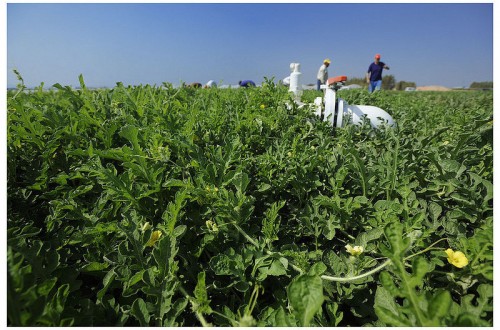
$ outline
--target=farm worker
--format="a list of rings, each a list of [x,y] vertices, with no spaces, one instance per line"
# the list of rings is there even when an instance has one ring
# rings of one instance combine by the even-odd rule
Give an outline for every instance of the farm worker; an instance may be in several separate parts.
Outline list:
[[[257,85],[251,80],[242,80],[244,81],[239,81],[239,83],[238,83],[240,87],[254,87]]]
[[[320,90],[320,86],[321,84],[325,84],[328,79],[328,72],[327,68],[328,68],[331,62],[329,58],[325,58],[321,66],[318,71],[317,78],[317,88],[318,92]]]
[[[202,86],[201,83],[198,82],[194,82],[192,83],[188,86],[195,88],[200,88]]]
[[[376,53],[374,62],[370,64],[366,76],[366,80],[369,85],[369,92],[371,93],[376,90],[380,90],[382,83],[382,73],[383,69],[389,70],[389,67],[385,63],[380,61],[381,55]]]
[[[209,80],[204,87],[206,88],[217,87],[217,85],[215,81],[213,80]]]

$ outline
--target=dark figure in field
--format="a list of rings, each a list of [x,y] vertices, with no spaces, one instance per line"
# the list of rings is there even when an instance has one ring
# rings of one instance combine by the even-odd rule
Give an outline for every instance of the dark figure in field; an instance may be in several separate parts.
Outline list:
[[[374,62],[370,64],[366,76],[366,80],[369,85],[369,92],[372,93],[373,91],[380,90],[382,85],[382,73],[383,69],[389,70],[389,67],[385,63],[380,61],[381,55],[376,53]]]
[[[244,87],[246,88],[250,87],[254,87],[257,85],[251,80],[242,80],[244,81],[239,81],[239,83],[238,83],[240,87]]]
[[[189,87],[197,88],[201,88],[202,86],[202,84],[197,82],[194,82],[190,84]]]

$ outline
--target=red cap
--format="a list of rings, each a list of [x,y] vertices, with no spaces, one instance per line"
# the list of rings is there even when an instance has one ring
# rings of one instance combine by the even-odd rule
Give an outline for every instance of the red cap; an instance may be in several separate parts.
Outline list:
[[[381,55],[380,54],[376,54],[375,57],[376,59],[380,59],[381,57]]]

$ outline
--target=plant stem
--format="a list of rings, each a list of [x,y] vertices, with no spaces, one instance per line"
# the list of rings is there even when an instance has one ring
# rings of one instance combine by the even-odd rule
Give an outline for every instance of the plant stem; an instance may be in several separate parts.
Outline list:
[[[233,224],[238,231],[239,232],[252,244],[258,248],[260,248],[259,244],[252,239],[245,231],[234,222],[231,222],[231,224]]]
[[[365,273],[356,276],[350,277],[335,277],[326,275],[322,275],[321,278],[325,280],[337,282],[345,282],[354,281],[366,277],[379,271],[384,268],[390,264],[391,264],[391,260],[387,259],[384,263],[381,264],[377,267]]]
[[[434,248],[433,247],[433,246],[444,240],[447,240],[447,238],[443,238],[435,242],[425,249],[414,254],[404,258],[403,260],[406,260],[411,258],[415,256],[428,251]]]
[[[373,274],[381,270],[392,263],[390,259],[386,259],[383,263],[367,272],[356,276],[350,277],[337,277],[326,275],[321,275],[321,278],[324,280],[336,282],[348,282],[358,280]],[[260,246],[240,227],[236,223],[232,222],[235,227],[248,241],[260,249]],[[444,240],[447,240],[447,238],[443,238],[435,242],[425,249],[414,254],[404,258],[403,260],[407,260],[415,256],[433,249],[433,246]],[[289,263],[293,269],[302,274],[305,272],[303,270],[289,261]],[[277,254],[285,258],[281,253],[277,252],[273,252],[266,249],[264,250],[268,255]]]
[[[207,322],[201,312],[195,311],[195,314],[198,319],[204,328],[205,327],[210,327],[211,325]],[[196,306],[194,300],[181,285],[179,285],[179,289],[191,303],[192,307]]]

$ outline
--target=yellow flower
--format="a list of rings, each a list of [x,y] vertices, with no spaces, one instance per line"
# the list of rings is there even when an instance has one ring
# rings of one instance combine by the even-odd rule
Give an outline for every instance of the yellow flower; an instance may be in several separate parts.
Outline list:
[[[348,244],[345,247],[348,253],[349,253],[353,256],[359,256],[364,250],[362,246],[356,246],[352,247],[352,246]]]
[[[146,224],[145,222],[141,228],[141,231],[144,232],[150,228],[151,228],[151,226],[149,222],[146,222]]]
[[[216,187],[214,187],[214,191],[217,192],[220,190]]]
[[[162,235],[162,232],[159,230],[155,230],[157,231],[152,232],[151,236],[149,240],[146,244],[146,246],[151,247],[159,240]]]
[[[206,225],[209,230],[210,231],[216,233],[219,231],[217,224],[210,220],[208,220],[207,222],[206,220]]]
[[[265,107],[264,103],[263,105],[262,103],[260,106],[261,109],[264,109]]]
[[[461,268],[465,267],[468,263],[468,260],[464,253],[460,251],[453,251],[453,250],[449,248],[445,251],[448,256],[447,261],[456,267]]]

